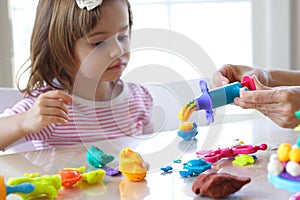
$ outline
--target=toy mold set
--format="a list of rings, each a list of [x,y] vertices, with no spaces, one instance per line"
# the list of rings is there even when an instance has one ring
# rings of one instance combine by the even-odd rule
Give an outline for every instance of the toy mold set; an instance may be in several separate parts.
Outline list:
[[[268,171],[268,178],[271,183],[277,188],[283,188],[292,193],[300,192],[300,138],[299,136],[297,143],[293,145],[288,143],[282,143],[279,147],[276,154],[272,154],[267,167]]]
[[[198,133],[197,128],[197,124],[189,122],[188,121],[193,112],[203,110],[206,112],[206,118],[209,123],[214,122],[213,109],[229,104],[233,103],[234,99],[235,98],[240,96],[240,89],[251,90],[256,90],[256,87],[254,83],[253,79],[248,76],[244,76],[242,82],[235,82],[209,91],[206,81],[202,80],[199,81],[199,84],[201,92],[200,96],[192,100],[185,105],[181,110],[178,115],[178,117],[181,121],[178,132],[178,136],[185,140],[189,140],[195,137]]]
[[[276,153],[271,155],[269,161],[267,168],[268,172],[268,178],[269,182],[273,184],[277,188],[283,188],[291,193],[295,193],[288,200],[300,200],[300,136],[299,136],[296,144],[284,143],[280,144],[278,148]],[[300,119],[300,110],[295,112],[295,116]],[[295,131],[300,131],[300,125],[294,128]]]
[[[267,168],[268,172],[268,178],[269,182],[273,184],[277,188],[283,188],[292,193],[299,193],[292,195],[290,199],[300,199],[300,143],[300,138],[299,136],[296,144],[282,143],[279,147],[276,153],[271,155],[269,161]],[[295,112],[295,116],[300,119],[300,110]],[[293,129],[296,131],[300,131],[300,124]]]

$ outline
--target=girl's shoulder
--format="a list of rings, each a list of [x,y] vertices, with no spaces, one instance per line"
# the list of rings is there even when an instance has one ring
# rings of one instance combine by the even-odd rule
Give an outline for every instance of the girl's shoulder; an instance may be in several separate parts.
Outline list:
[[[148,88],[139,84],[131,83],[125,83],[123,84],[128,84],[126,85],[128,86],[124,85],[124,90],[128,90],[128,91],[124,93],[128,93],[127,97],[128,96],[132,99],[141,99],[139,100],[147,102],[151,104],[153,103],[153,97],[150,92]]]
[[[146,87],[139,84],[132,83],[128,82],[130,83],[123,83],[128,85],[127,86],[128,90],[132,93],[143,93],[147,95],[151,95],[148,89],[147,87],[146,89]],[[126,86],[123,88],[126,89]]]
[[[133,95],[141,95],[145,96],[150,99],[152,100],[152,96],[151,93],[148,88],[142,85],[133,83],[126,83],[130,94]],[[123,87],[126,88],[126,87],[127,86]]]
[[[54,88],[50,87],[43,87],[32,91],[31,94],[32,95],[26,94],[25,93],[25,98],[36,98],[40,95],[49,91],[54,90]]]

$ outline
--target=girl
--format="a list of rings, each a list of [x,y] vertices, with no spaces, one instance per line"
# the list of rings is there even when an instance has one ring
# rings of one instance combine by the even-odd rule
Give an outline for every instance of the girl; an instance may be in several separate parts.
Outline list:
[[[120,78],[129,61],[130,37],[132,25],[132,15],[129,2],[125,0],[95,0],[86,2],[85,0],[39,0],[34,27],[31,40],[30,69],[30,77],[26,88],[20,91],[25,92],[25,98],[12,108],[5,111],[0,119],[0,150],[27,141],[32,141],[36,147],[55,146],[76,144],[82,142],[89,142],[128,135],[140,135],[152,132],[152,126],[150,115],[153,99],[147,90],[143,86],[123,82]]]

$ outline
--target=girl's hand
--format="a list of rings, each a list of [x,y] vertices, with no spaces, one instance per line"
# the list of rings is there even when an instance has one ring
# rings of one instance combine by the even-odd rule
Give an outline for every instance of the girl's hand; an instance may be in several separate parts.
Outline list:
[[[42,94],[39,96],[34,104],[28,111],[24,112],[24,120],[22,126],[23,129],[26,134],[30,133],[34,133],[40,131],[46,126],[52,123],[61,124],[66,124],[69,119],[68,114],[68,110],[66,104],[72,103],[72,97],[64,92],[58,90],[54,90]]]
[[[261,112],[266,116],[267,116],[273,121],[280,126],[284,128],[293,128],[300,124],[300,120],[295,115],[295,111],[300,110],[300,100],[299,102],[300,94],[300,86],[276,87],[272,88],[264,86],[260,83],[256,77],[253,77],[256,85],[257,89],[256,91],[249,91],[241,90],[240,94],[240,98],[236,98],[233,102],[243,108],[252,108],[257,110]]]
[[[269,81],[269,75],[268,71],[262,68],[239,65],[235,65],[227,64],[214,73],[213,78],[213,80],[211,86],[214,87],[219,87],[236,81],[241,82],[242,78],[246,75],[251,76],[256,75],[258,78],[262,83],[267,85]]]

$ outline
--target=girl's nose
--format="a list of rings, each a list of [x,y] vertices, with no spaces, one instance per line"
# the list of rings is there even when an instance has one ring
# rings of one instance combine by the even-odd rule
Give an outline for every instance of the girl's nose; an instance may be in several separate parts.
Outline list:
[[[118,42],[118,38],[112,38],[111,45],[109,52],[109,57],[111,58],[115,58],[120,56],[123,55],[124,52],[122,43],[119,40]]]

